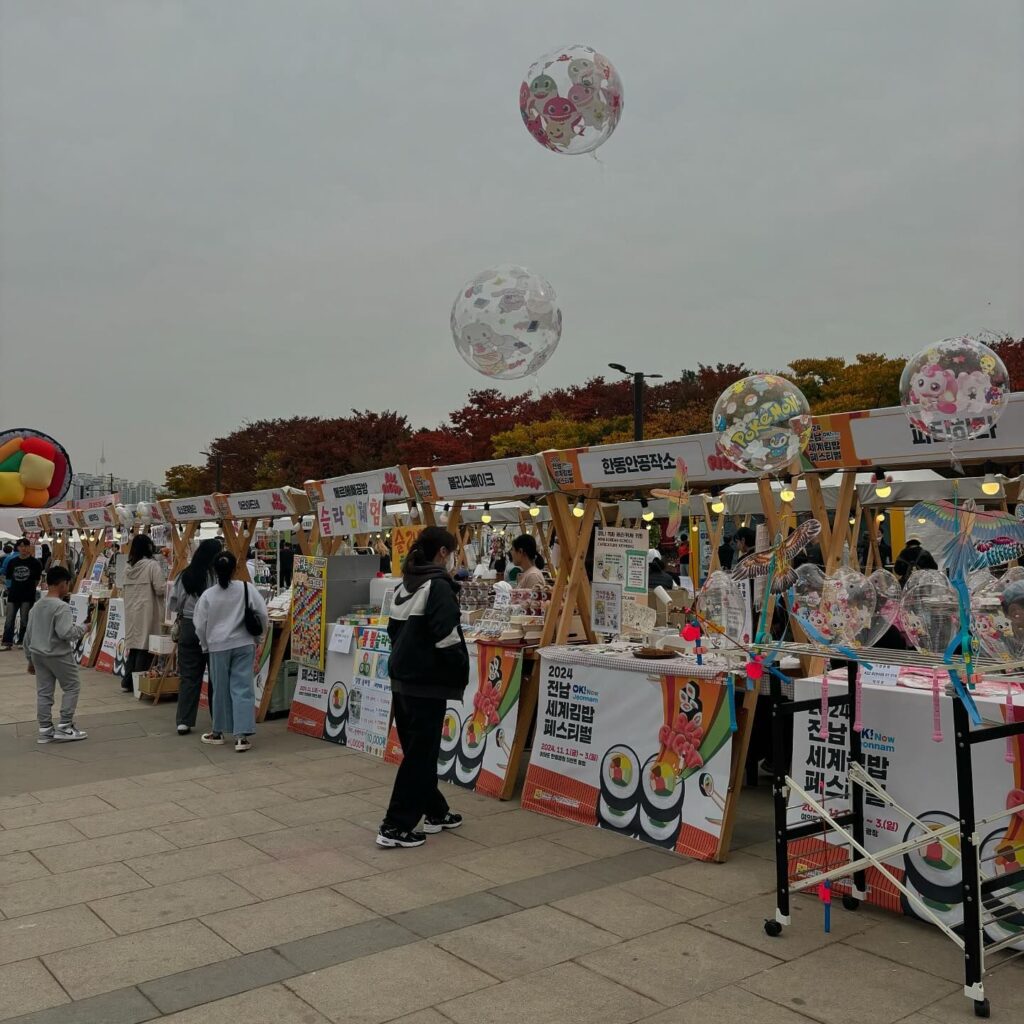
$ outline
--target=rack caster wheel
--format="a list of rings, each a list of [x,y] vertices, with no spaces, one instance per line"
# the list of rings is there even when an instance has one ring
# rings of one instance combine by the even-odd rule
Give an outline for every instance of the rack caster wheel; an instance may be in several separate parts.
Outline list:
[[[771,937],[778,937],[782,932],[782,926],[777,920],[769,919],[764,921],[764,930],[767,935]]]
[[[860,900],[853,896],[845,893],[842,898],[842,904],[843,908],[849,911],[855,911],[859,909],[860,905]]]
[[[980,1000],[974,1000],[974,1013],[976,1017],[983,1018],[990,1018],[990,1003],[987,998]]]

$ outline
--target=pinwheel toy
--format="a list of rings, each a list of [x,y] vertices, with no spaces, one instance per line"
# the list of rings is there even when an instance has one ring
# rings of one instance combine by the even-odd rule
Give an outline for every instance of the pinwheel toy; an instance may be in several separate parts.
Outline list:
[[[685,462],[682,458],[676,457],[676,471],[669,489],[655,489],[651,491],[652,497],[667,499],[671,510],[666,532],[666,536],[671,539],[677,536],[682,520],[684,509],[688,509],[689,499],[689,494],[687,490],[687,467]]]
[[[751,554],[742,559],[731,572],[735,580],[747,580],[767,575],[774,557],[774,572],[770,585],[770,592],[777,594],[783,593],[796,582],[796,574],[792,566],[792,559],[814,541],[821,534],[821,524],[815,519],[808,519],[786,537],[778,540],[773,548]]]

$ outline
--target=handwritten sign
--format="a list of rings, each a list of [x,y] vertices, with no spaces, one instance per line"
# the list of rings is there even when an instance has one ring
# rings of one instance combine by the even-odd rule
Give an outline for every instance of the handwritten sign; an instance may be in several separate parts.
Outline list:
[[[862,665],[860,669],[861,677],[861,683],[865,685],[886,686],[898,686],[900,669],[899,665],[889,665],[873,663],[870,668]]]
[[[391,532],[392,554],[392,575],[400,576],[402,572],[402,565],[411,548],[424,527],[420,526],[402,526],[394,528]]]
[[[381,530],[384,503],[383,494],[378,494],[362,496],[355,495],[339,498],[329,498],[319,504],[317,512],[321,535],[326,537],[349,536]]]
[[[351,625],[338,624],[333,627],[328,645],[328,651],[333,653],[348,654],[351,648],[355,628]]]

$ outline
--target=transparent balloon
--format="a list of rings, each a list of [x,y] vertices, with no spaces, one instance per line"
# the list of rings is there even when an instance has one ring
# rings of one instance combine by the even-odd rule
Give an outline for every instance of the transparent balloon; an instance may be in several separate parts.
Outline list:
[[[916,570],[911,575],[904,589],[900,603],[899,624],[907,639],[919,653],[943,656],[960,631],[960,619],[958,598],[954,587],[942,572],[935,570]]]
[[[705,635],[703,646],[723,654],[742,653],[738,645],[744,643],[746,627],[746,610],[743,592],[727,571],[717,570],[710,574],[697,595],[696,609],[701,619],[701,628]]]
[[[590,47],[576,44],[547,53],[532,65],[520,87],[520,112],[527,130],[539,144],[555,152],[572,155],[589,153],[602,145],[615,130],[623,110],[623,92],[621,80],[610,61]]]
[[[493,379],[518,379],[537,372],[553,354],[561,338],[562,316],[554,290],[545,279],[520,266],[505,264],[481,272],[459,290],[451,310],[451,330],[458,352],[467,363],[482,374]]]
[[[808,402],[800,390],[785,378],[772,374],[756,374],[737,381],[724,391],[716,403],[712,419],[713,428],[718,434],[717,447],[719,452],[739,468],[756,473],[772,473],[784,469],[807,448],[811,431],[811,420]]]
[[[996,341],[995,336],[975,337],[963,336],[942,341],[920,351],[907,362],[900,380],[900,399],[911,424],[935,441],[951,443],[971,439],[989,430],[1003,413],[1011,389],[1007,369],[999,356],[985,341]]]
[[[970,602],[972,631],[986,654],[994,660],[1006,663],[1024,660],[1024,567],[1010,568],[999,580],[994,577],[971,593]]]
[[[794,570],[797,579],[787,592],[786,597],[790,613],[799,620],[801,625],[810,626],[808,639],[815,643],[831,643],[836,641],[833,619],[830,609],[831,602],[827,590],[827,579],[821,568],[813,563],[805,563]]]
[[[829,635],[846,646],[860,648],[873,646],[896,620],[899,609],[900,589],[897,579],[886,570],[878,570],[869,577],[849,568],[841,568],[825,579],[822,591],[822,616],[828,625]]]

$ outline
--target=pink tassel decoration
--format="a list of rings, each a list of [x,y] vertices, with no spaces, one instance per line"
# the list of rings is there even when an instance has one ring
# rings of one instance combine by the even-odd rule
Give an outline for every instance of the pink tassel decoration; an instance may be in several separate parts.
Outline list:
[[[933,731],[932,738],[934,742],[942,742],[943,736],[941,725],[941,713],[940,692],[939,673],[933,672]]]
[[[859,665],[855,682],[855,720],[853,726],[854,732],[861,733],[863,729],[862,712],[862,675]]]
[[[828,734],[828,710],[829,688],[829,673],[827,667],[822,676],[821,701],[821,719],[818,734],[819,738],[823,740],[827,740]]]

